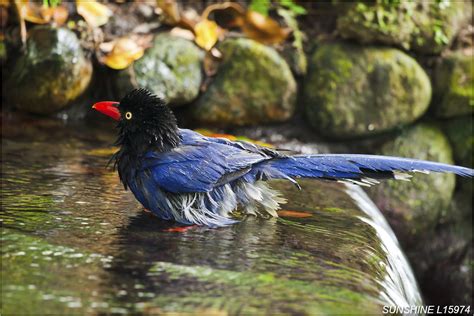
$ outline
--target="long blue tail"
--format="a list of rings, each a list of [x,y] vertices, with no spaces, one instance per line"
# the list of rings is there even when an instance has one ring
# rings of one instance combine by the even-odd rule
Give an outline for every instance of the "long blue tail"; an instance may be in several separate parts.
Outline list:
[[[346,154],[323,154],[321,155],[299,155],[286,158],[278,158],[262,163],[258,171],[270,178],[285,178],[291,180],[294,178],[316,178],[332,180],[347,180],[362,184],[374,184],[376,179],[398,178],[400,173],[409,172],[432,172],[453,173],[465,177],[474,177],[474,170],[469,168],[428,161],[409,159],[405,158],[370,155]]]

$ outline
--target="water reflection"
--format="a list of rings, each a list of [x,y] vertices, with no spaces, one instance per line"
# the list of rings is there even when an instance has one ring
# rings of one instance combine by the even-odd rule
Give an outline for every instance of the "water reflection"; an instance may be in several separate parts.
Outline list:
[[[345,187],[339,184],[302,181],[303,191],[298,191],[291,185],[280,182],[273,184],[284,192],[290,202],[285,208],[291,211],[310,213],[310,217],[285,217],[269,220],[249,219],[237,225],[220,229],[194,228],[182,233],[166,231],[175,224],[161,221],[143,211],[128,191],[124,192],[116,174],[105,168],[114,134],[103,133],[100,126],[67,126],[47,121],[30,126],[22,121],[6,121],[3,127],[1,211],[2,229],[2,296],[5,313],[26,306],[32,310],[39,308],[45,312],[101,312],[116,313],[137,312],[144,313],[224,310],[231,313],[256,313],[379,312],[383,304],[403,301],[420,302],[416,284],[407,281],[411,273],[396,243],[389,248],[384,240],[392,238],[390,229],[376,224],[380,214],[360,209],[366,207],[347,194]]]

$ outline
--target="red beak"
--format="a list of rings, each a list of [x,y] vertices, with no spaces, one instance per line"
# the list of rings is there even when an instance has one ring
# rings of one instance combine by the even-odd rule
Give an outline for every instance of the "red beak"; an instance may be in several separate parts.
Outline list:
[[[121,115],[117,106],[115,105],[119,104],[119,102],[107,101],[103,101],[101,102],[95,103],[92,108],[118,121],[121,117]]]

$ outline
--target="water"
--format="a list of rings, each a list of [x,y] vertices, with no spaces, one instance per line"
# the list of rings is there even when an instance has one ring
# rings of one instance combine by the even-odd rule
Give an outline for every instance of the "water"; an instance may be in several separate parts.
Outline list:
[[[94,126],[65,125],[59,121],[41,121],[4,117],[2,131],[2,210],[2,314],[35,313],[141,313],[184,312],[228,314],[269,313],[380,313],[384,304],[420,305],[421,299],[411,271],[390,229],[379,212],[361,190],[340,184],[311,181],[302,181],[303,192],[284,182],[274,182],[274,187],[282,190],[289,201],[280,218],[268,220],[250,219],[234,226],[220,229],[195,228],[182,232],[171,232],[172,223],[160,221],[143,211],[130,193],[123,190],[116,173],[104,167],[113,149],[110,145],[114,139],[113,125]]]

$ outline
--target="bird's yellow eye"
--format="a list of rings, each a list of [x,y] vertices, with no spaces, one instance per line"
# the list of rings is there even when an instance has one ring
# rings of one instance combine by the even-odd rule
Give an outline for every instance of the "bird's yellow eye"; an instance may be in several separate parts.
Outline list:
[[[129,120],[132,118],[132,113],[130,112],[126,112],[125,117],[128,121]]]

